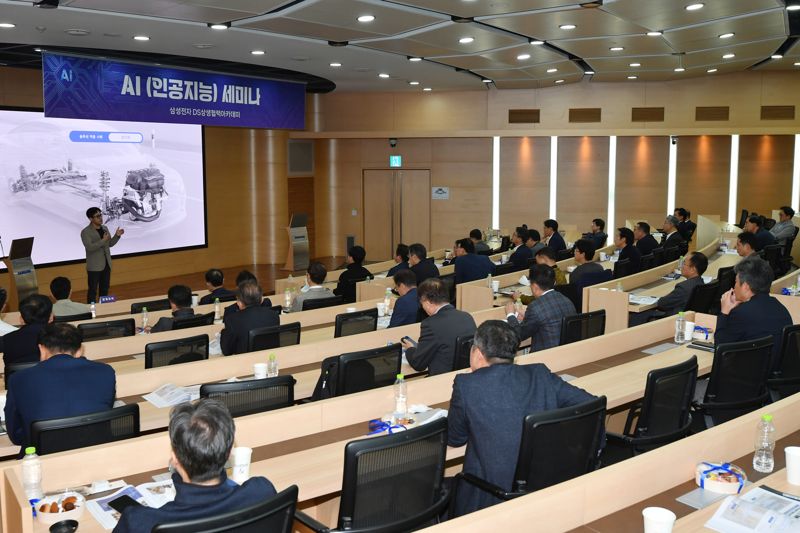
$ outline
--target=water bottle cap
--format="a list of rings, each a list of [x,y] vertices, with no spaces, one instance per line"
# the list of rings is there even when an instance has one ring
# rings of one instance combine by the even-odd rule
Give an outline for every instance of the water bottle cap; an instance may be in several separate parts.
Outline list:
[[[404,375],[401,373],[400,373],[396,375],[396,379],[404,379]]]
[[[684,312],[680,312],[677,314],[681,317],[683,317],[684,316]]]
[[[220,301],[218,297],[214,299],[215,303],[219,303]]]
[[[143,307],[142,310],[144,312],[148,311],[147,310],[147,307]]]
[[[773,420],[773,416],[770,414],[765,414],[761,416],[763,422],[770,422]]]
[[[276,360],[276,355],[273,353],[269,355],[269,360],[272,361]]]
[[[31,446],[32,447],[29,447],[25,448],[25,454],[27,455],[31,455],[36,453],[36,448]]]

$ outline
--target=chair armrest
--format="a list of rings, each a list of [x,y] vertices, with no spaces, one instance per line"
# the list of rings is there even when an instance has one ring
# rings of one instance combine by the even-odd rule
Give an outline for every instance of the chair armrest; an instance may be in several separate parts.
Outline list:
[[[460,479],[482,490],[491,494],[500,499],[508,500],[520,494],[510,493],[493,484],[471,474],[462,472],[455,476],[457,482]]]
[[[313,518],[308,515],[300,510],[295,510],[295,519],[306,527],[318,533],[327,533],[331,531],[329,527]]]

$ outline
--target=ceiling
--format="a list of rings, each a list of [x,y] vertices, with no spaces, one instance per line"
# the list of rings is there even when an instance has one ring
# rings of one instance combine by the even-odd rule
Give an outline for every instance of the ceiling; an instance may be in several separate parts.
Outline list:
[[[61,0],[58,9],[36,9],[30,0],[0,0],[0,23],[13,23],[14,27],[0,30],[0,65],[39,68],[38,49],[90,49],[91,54],[307,82],[308,92],[351,91],[400,91],[538,88],[584,81],[623,82],[662,81],[748,70],[800,70],[800,13],[786,8],[799,0],[601,0],[581,4],[560,0]],[[209,23],[230,24],[227,30],[211,30]],[[362,23],[356,18],[370,14],[375,20]],[[700,9],[686,10],[691,3],[703,3]],[[134,35],[147,35],[150,41],[133,40]],[[264,51],[264,55],[251,55],[252,50]]]

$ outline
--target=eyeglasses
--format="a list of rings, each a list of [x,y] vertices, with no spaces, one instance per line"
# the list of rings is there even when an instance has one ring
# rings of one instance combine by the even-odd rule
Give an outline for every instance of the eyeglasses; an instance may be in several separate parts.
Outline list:
[[[92,216],[94,217],[91,218],[97,218],[102,217],[102,213],[98,213]]]

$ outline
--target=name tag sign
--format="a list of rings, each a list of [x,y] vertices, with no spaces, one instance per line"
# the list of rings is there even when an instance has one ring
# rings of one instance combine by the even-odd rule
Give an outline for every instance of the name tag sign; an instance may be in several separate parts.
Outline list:
[[[117,300],[116,296],[110,295],[106,296],[100,296],[99,299],[99,303],[109,303],[114,302]]]
[[[303,129],[305,122],[305,84],[119,62],[45,52],[42,59],[43,69],[44,111],[47,117],[144,122],[177,123],[266,128]]]

